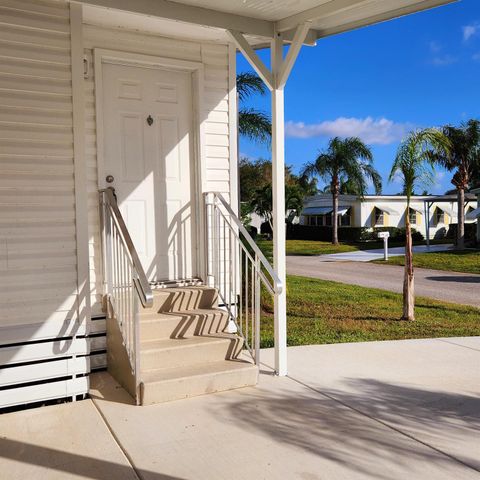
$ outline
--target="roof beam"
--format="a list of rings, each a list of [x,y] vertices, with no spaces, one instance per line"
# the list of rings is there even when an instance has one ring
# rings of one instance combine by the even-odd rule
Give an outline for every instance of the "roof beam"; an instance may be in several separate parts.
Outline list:
[[[317,38],[321,38],[349,31],[389,20],[403,16],[445,5],[451,3],[455,3],[460,0],[423,0],[423,1],[415,4],[390,10],[384,13],[375,15],[351,22],[345,23],[340,22],[340,25],[335,26],[323,29],[318,26],[316,32]]]
[[[304,37],[303,45],[312,46],[316,46],[317,41],[318,37],[318,32],[310,29],[306,34],[305,39]],[[282,32],[283,39],[287,44],[293,42],[296,31],[296,27],[292,29],[287,31]],[[270,44],[267,45],[270,47]]]
[[[93,0],[80,0],[80,2],[85,4],[120,10],[128,12],[158,17],[177,21],[230,30],[230,29],[251,35],[255,35],[268,38],[273,38],[274,32],[274,23],[269,21],[242,16],[205,8],[182,4],[168,0]]]
[[[282,62],[280,70],[276,80],[276,88],[282,88],[284,87],[297,58],[306,37],[310,29],[311,23],[307,22],[297,26],[292,42],[290,46],[287,54],[284,61]]]
[[[309,21],[315,21],[316,19],[338,13],[344,10],[364,4],[369,2],[369,0],[330,0],[330,1],[321,5],[311,8],[299,13],[280,20],[275,23],[275,28],[277,32],[282,32],[293,28],[302,23]]]
[[[240,32],[232,30],[227,30],[227,32],[252,67],[262,79],[266,85],[270,89],[268,90],[273,90],[274,86],[273,76],[269,69],[267,68],[263,62],[258,56],[251,46]]]

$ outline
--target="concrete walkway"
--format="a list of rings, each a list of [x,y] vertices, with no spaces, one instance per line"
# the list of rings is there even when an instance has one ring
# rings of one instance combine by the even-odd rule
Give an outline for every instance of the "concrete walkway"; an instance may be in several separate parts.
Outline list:
[[[322,261],[344,261],[365,262],[369,262],[373,260],[380,260],[384,258],[384,249],[373,249],[371,250],[362,250],[351,252],[338,253],[334,254],[320,255],[316,257]],[[447,251],[453,249],[453,244],[440,244],[438,245],[431,245],[429,248],[424,245],[413,246],[413,253],[429,253]],[[394,247],[388,249],[389,256],[404,256],[405,252],[405,247]]]
[[[66,479],[77,478],[100,480],[140,478],[146,480],[249,480],[253,479],[348,480],[434,480],[480,480],[480,337],[437,340],[404,341],[297,347],[289,349],[289,377],[273,377],[270,368],[273,358],[272,350],[261,351],[264,364],[259,386],[147,407],[135,407],[124,390],[117,385],[107,373],[92,375],[93,400],[31,410],[0,416],[0,478]]]
[[[287,274],[297,275],[386,290],[402,293],[404,269],[402,266],[354,262],[332,262],[326,261],[320,256],[311,257],[303,256],[287,256]],[[417,296],[422,296],[449,302],[480,307],[480,297],[478,290],[480,283],[480,275],[415,268],[415,292]]]
[[[82,401],[32,409],[13,413],[0,415],[0,478],[7,480],[65,480],[92,479],[139,480],[124,453],[118,445],[92,401]]]

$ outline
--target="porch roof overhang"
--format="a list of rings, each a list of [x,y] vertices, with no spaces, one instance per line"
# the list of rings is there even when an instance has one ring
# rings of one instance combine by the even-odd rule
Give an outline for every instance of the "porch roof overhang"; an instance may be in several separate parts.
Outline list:
[[[436,208],[444,212],[450,216],[451,218],[453,215],[453,210],[450,208],[444,205],[437,205]]]
[[[334,210],[333,209],[332,207],[308,207],[303,209],[302,214],[303,215],[325,215],[330,213]]]
[[[415,205],[413,205],[411,204],[409,208],[412,210],[413,210],[418,213],[422,214],[424,213],[424,209],[422,209],[422,208]]]
[[[394,209],[389,206],[386,206],[382,204],[374,204],[375,208],[390,215],[398,215],[399,213],[398,211]]]
[[[329,214],[333,212],[333,207],[327,207],[323,206],[321,207],[307,207],[302,211],[302,215],[325,215]],[[342,216],[346,215],[350,207],[339,207],[338,210],[338,215]]]
[[[480,218],[480,207],[479,207],[467,213],[466,218],[466,220],[473,221],[478,220],[476,219]]]
[[[96,8],[95,20],[113,26],[117,20],[116,16],[124,12],[141,16],[130,20],[135,23],[132,28],[139,28],[138,23],[143,23],[145,27],[155,22],[162,22],[164,27],[176,23],[188,24],[194,37],[231,41],[227,31],[235,31],[245,35],[249,44],[255,48],[269,46],[271,40],[277,33],[281,33],[284,41],[288,43],[293,41],[296,27],[301,24],[308,23],[309,31],[302,43],[313,46],[318,39],[454,2],[459,0],[299,0],[295,2],[285,1],[246,0],[242,2],[234,2],[222,0],[184,0],[180,1],[158,0],[80,0],[84,5],[104,8],[108,10],[103,16]],[[124,18],[121,23],[125,25]],[[181,28],[183,36],[185,31]]]

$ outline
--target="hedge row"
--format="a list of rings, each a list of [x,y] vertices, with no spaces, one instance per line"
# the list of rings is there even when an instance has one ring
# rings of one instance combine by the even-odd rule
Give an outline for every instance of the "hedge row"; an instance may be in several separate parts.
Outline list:
[[[388,231],[390,234],[390,239],[394,241],[401,241],[405,239],[405,229],[393,227],[377,227],[373,228],[361,227],[339,227],[338,232],[339,242],[360,242],[378,240],[378,232]],[[292,225],[287,225],[287,239],[296,240],[308,240],[331,241],[332,237],[332,227],[328,226],[309,226],[296,224]],[[412,236],[415,241],[422,241],[424,238],[422,234],[412,229]]]
[[[465,241],[469,243],[475,242],[476,238],[477,224],[475,223],[465,223]],[[446,234],[446,238],[451,239],[456,243],[457,235],[458,224],[454,223],[450,224],[448,230]]]

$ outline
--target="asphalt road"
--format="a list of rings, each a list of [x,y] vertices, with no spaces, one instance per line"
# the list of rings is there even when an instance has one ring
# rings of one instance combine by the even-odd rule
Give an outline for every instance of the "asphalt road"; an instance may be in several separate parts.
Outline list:
[[[298,275],[375,288],[401,293],[403,284],[403,267],[399,266],[357,262],[324,261],[321,257],[305,256],[287,256],[287,274]],[[415,272],[415,292],[417,296],[422,296],[444,301],[480,307],[480,275],[468,274],[417,268]]]

